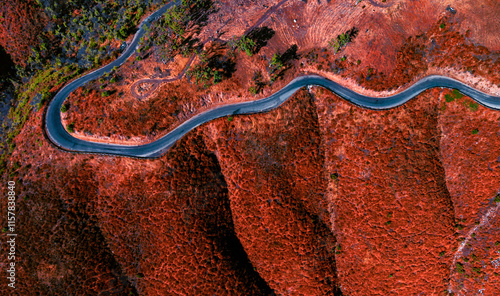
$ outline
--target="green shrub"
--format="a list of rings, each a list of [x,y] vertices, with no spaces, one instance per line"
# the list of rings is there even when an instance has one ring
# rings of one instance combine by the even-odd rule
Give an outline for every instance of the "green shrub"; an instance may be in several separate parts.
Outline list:
[[[237,48],[241,51],[245,51],[248,56],[252,56],[253,54],[254,49],[256,45],[255,41],[246,36],[243,36],[236,44]]]
[[[474,112],[478,110],[479,108],[479,104],[472,102],[470,102],[468,107],[469,107],[470,110]]]
[[[333,48],[335,53],[337,53],[340,49],[344,47],[350,42],[352,42],[357,35],[359,31],[354,26],[353,28],[349,30],[344,33],[342,33],[335,38],[331,39],[328,43],[331,48]]]
[[[70,133],[74,133],[74,126],[75,124],[73,123],[71,123],[67,125],[67,131]]]
[[[249,89],[249,92],[254,95],[258,94],[257,93],[257,88],[253,86],[252,85]]]
[[[66,103],[62,105],[60,110],[61,110],[62,113],[64,113],[68,111],[69,109],[69,103]]]
[[[461,92],[456,89],[453,89],[452,92],[453,96],[458,99],[462,98],[464,95],[460,93]]]

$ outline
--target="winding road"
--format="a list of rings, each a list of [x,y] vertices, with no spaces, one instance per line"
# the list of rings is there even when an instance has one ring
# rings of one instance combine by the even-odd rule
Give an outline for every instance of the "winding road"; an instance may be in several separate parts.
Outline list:
[[[125,50],[116,60],[105,66],[73,81],[60,90],[49,104],[46,110],[45,119],[45,130],[48,138],[56,146],[65,151],[104,154],[143,158],[156,158],[162,155],[181,138],[187,133],[197,127],[214,119],[226,116],[241,114],[252,114],[270,111],[280,106],[302,87],[313,85],[324,87],[347,101],[364,108],[378,110],[390,109],[404,104],[425,90],[437,87],[453,88],[470,97],[482,105],[491,109],[500,110],[500,97],[487,94],[466,85],[461,82],[451,78],[436,75],[428,76],[418,81],[400,93],[385,98],[370,97],[359,94],[328,79],[317,75],[309,75],[297,77],[279,91],[266,98],[254,101],[232,104],[218,107],[196,115],[189,119],[167,134],[154,142],[142,145],[126,145],[99,143],[78,139],[70,135],[62,125],[60,109],[69,94],[84,84],[99,77],[124,63],[136,50],[139,40],[145,32],[144,27],[149,25],[179,1],[167,4],[145,19],[141,24],[132,41]]]

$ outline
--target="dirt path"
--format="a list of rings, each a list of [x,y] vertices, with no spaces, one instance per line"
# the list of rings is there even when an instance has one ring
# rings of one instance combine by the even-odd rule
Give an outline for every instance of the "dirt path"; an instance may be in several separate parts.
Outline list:
[[[176,77],[163,78],[157,79],[142,79],[135,82],[131,85],[131,94],[136,98],[140,100],[147,98],[148,96],[156,90],[161,83],[168,83],[176,81],[182,79],[192,63],[195,57],[195,54],[193,54],[184,68]],[[137,89],[144,83],[149,83],[153,85],[151,87],[148,91],[141,95],[137,94]]]
[[[131,95],[140,100],[144,99],[151,95],[159,86],[162,83],[168,83],[176,81],[182,79],[185,74],[193,62],[196,55],[194,53],[182,71],[175,77],[164,78],[158,79],[142,79],[135,82],[131,85]],[[275,5],[269,8],[263,16],[253,25],[246,30],[243,35],[246,35],[266,21],[276,10],[289,0],[282,0]],[[146,92],[141,95],[137,93],[137,91],[141,84],[145,83],[152,84],[151,88]],[[212,38],[206,41],[202,44],[206,44],[210,40],[221,40]]]

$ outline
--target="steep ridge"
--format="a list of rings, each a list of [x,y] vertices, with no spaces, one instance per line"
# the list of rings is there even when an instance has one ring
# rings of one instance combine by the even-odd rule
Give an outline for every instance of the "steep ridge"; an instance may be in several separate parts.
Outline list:
[[[452,260],[455,238],[453,205],[446,187],[444,170],[440,161],[439,148],[439,131],[437,127],[438,108],[433,99],[439,95],[439,90],[427,91],[405,105],[391,110],[376,112],[355,107],[320,89],[315,89],[314,93],[319,114],[319,120],[325,146],[326,168],[332,175],[328,192],[333,223],[339,249],[336,259],[338,274],[344,293],[350,295],[409,295],[418,292],[437,294],[446,290],[448,286],[449,266]],[[394,126],[388,122],[398,122]]]
[[[206,149],[202,137],[197,133],[191,133],[166,155],[165,159],[152,162],[120,159],[103,160],[100,165],[107,168],[98,172],[96,177],[101,185],[97,213],[100,219],[100,225],[110,247],[127,276],[134,282],[140,295],[269,295],[273,292],[254,270],[235,234],[225,181],[214,154]]]
[[[256,116],[240,116],[233,119],[218,119],[206,127],[206,138],[213,139],[213,144],[209,145],[217,154],[224,175],[228,184],[230,202],[236,233],[256,270],[275,292],[280,295],[341,295],[336,273],[335,253],[336,247],[335,237],[331,230],[325,197],[327,181],[323,167],[324,159],[316,113],[311,97],[304,91],[300,91],[280,108],[269,113]]]

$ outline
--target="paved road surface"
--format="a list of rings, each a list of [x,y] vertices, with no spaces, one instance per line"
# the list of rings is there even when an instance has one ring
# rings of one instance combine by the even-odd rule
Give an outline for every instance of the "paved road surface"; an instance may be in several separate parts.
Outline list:
[[[117,60],[72,82],[59,91],[47,107],[45,122],[45,127],[48,138],[53,144],[66,151],[108,154],[144,158],[154,158],[162,155],[183,136],[194,128],[214,119],[226,116],[240,114],[252,114],[270,111],[280,106],[301,88],[310,85],[315,85],[323,87],[333,92],[348,101],[364,108],[379,110],[394,108],[405,103],[427,89],[438,87],[453,88],[472,98],[482,105],[495,110],[500,110],[500,97],[489,95],[466,85],[456,80],[446,77],[434,75],[423,78],[402,92],[395,95],[383,98],[368,97],[355,92],[321,76],[311,75],[297,77],[279,91],[269,97],[254,101],[221,106],[199,114],[186,121],[166,135],[151,143],[143,145],[124,145],[100,143],[81,140],[70,135],[65,129],[61,121],[60,109],[64,101],[72,91],[89,81],[96,79],[105,73],[111,71],[113,67],[121,65],[134,53],[140,38],[144,34],[143,25],[148,25],[176,3],[171,3],[161,8],[143,21],[133,40]]]

